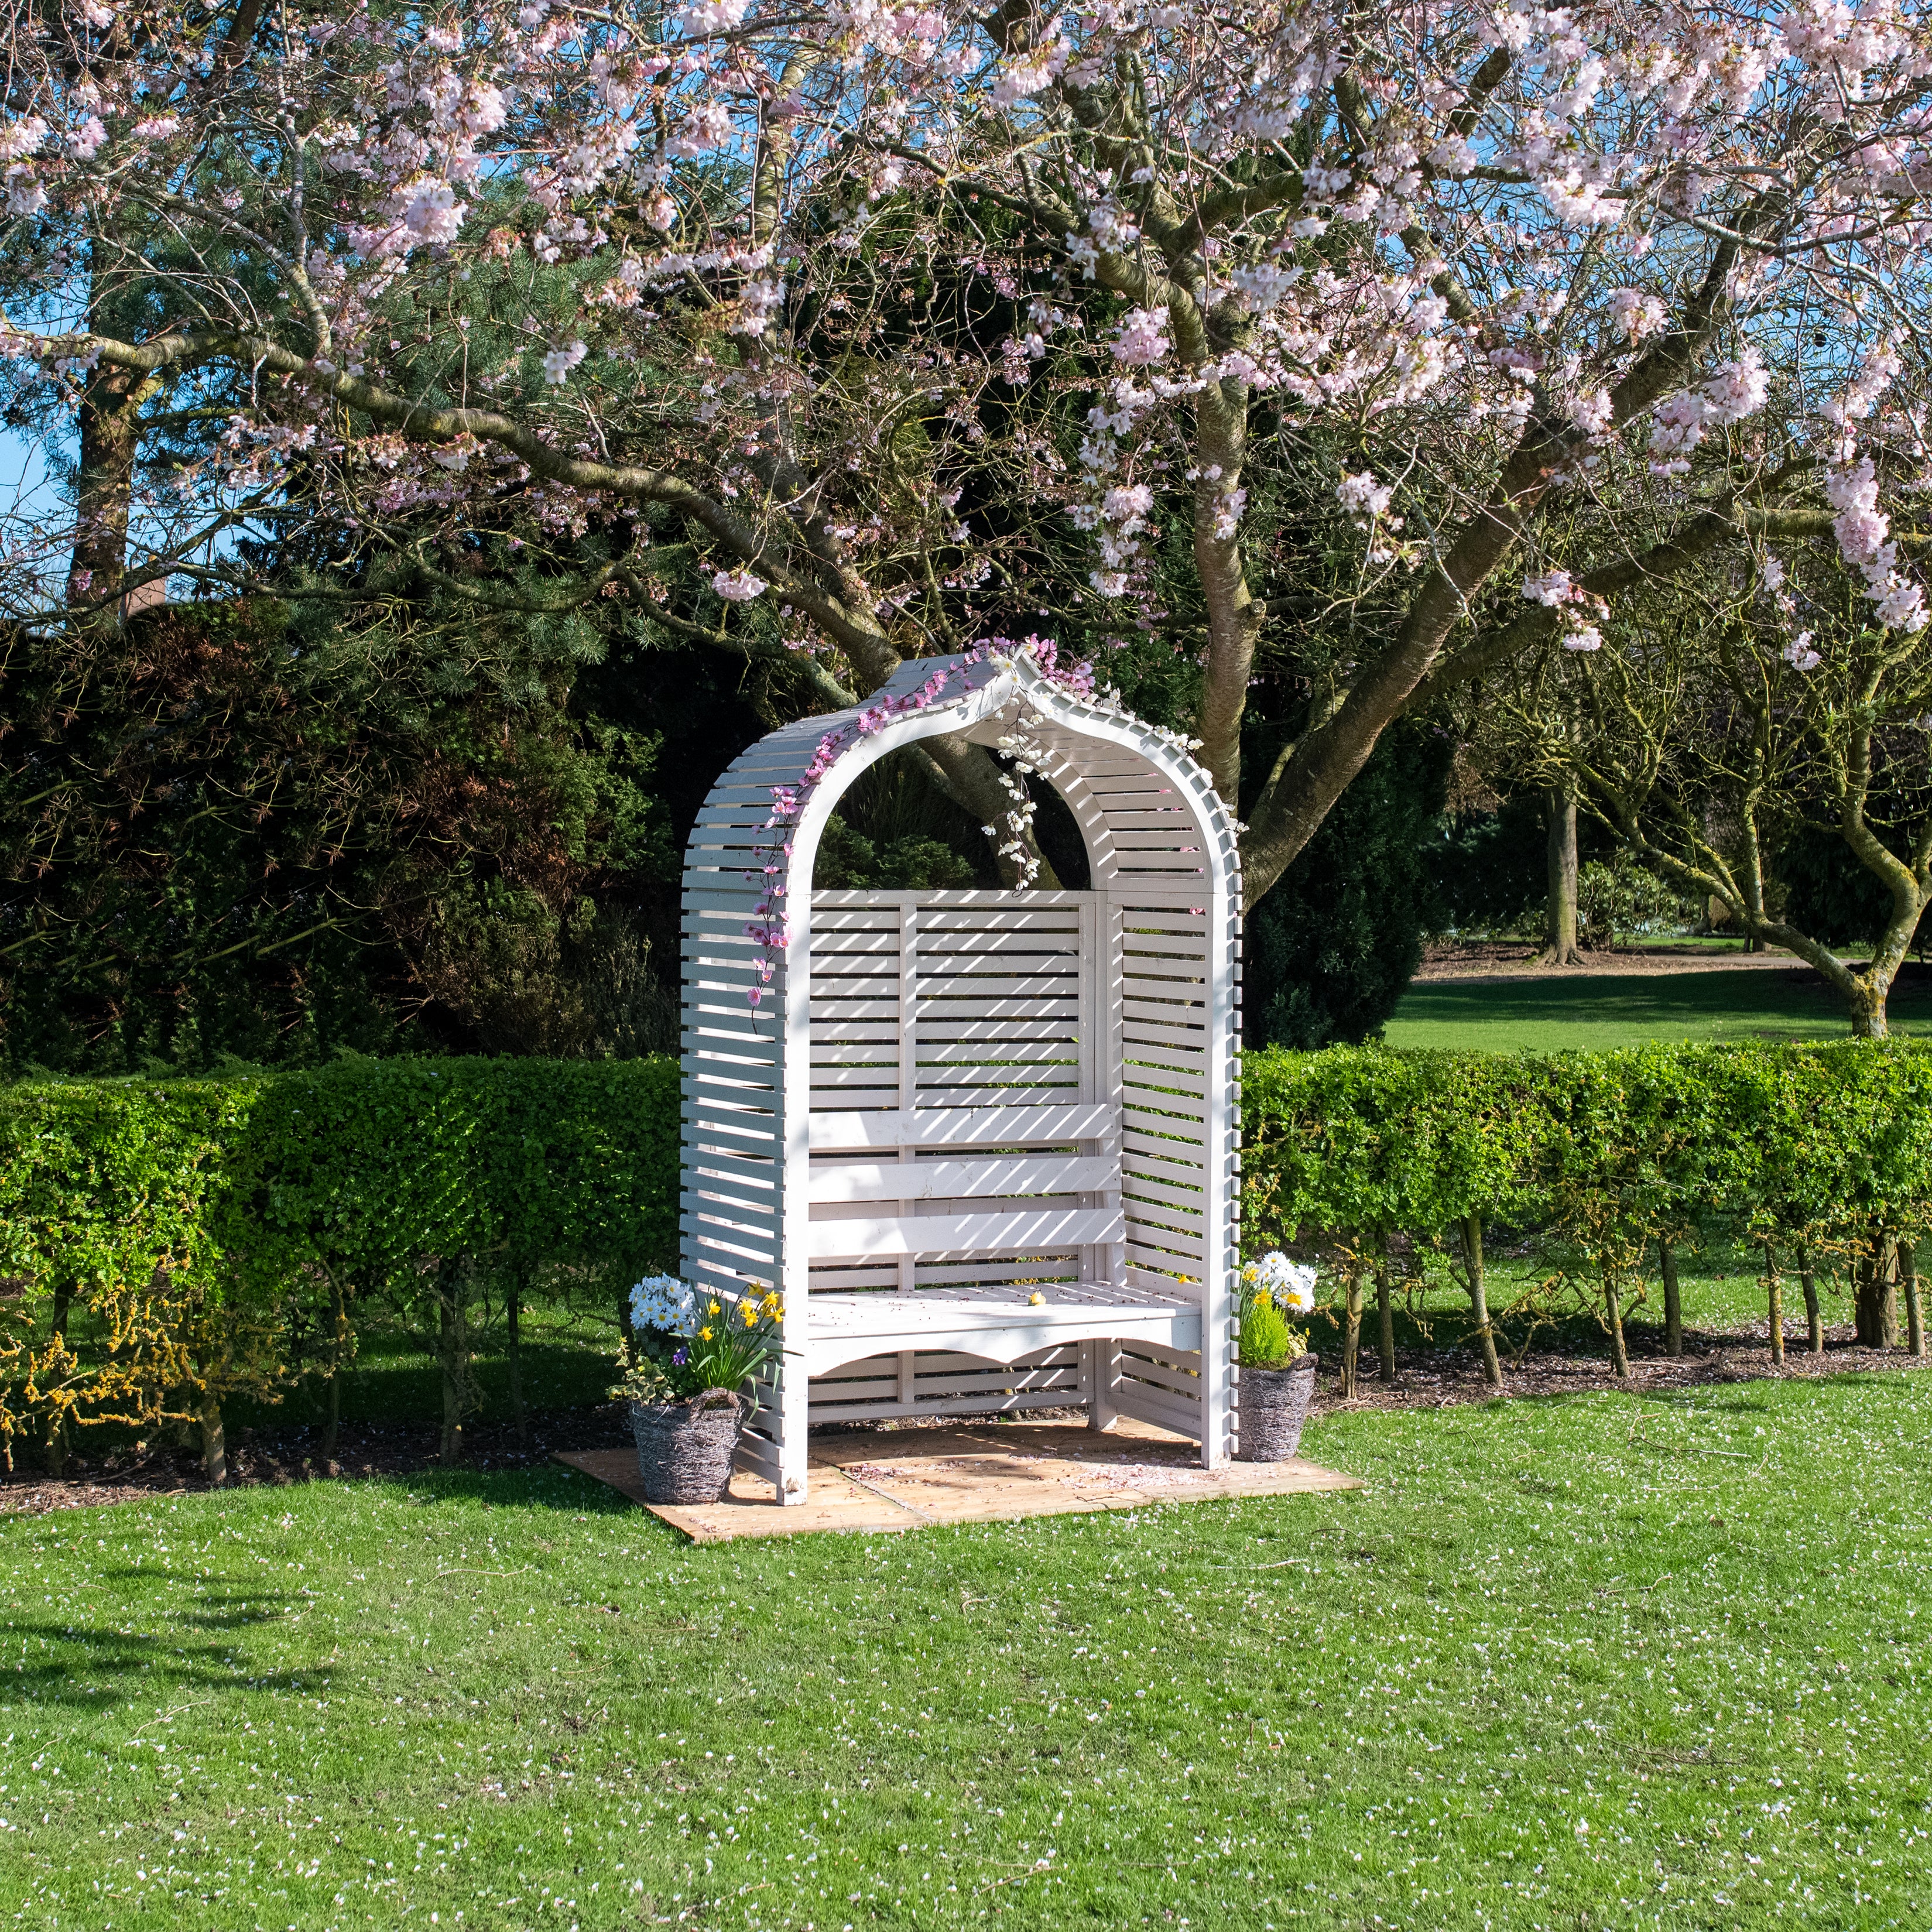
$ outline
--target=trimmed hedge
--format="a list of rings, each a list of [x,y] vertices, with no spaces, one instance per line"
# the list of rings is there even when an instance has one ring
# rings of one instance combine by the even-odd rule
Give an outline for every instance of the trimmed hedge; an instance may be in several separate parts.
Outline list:
[[[1652,1238],[1720,1222],[1744,1238],[1826,1239],[1880,1222],[1901,1233],[1922,1230],[1932,1210],[1932,1052],[1906,1042],[1850,1042],[1816,1046],[1667,1046],[1535,1056],[1357,1048],[1314,1054],[1250,1053],[1244,1061],[1245,1219],[1250,1240],[1293,1240],[1306,1228],[1371,1240],[1396,1231],[1431,1234],[1475,1214],[1516,1226],[1621,1228]]]
[[[1339,1048],[1314,1055],[1252,1053],[1244,1061],[1244,1235],[1250,1246],[1297,1241],[1334,1251],[1348,1294],[1344,1382],[1352,1383],[1362,1275],[1376,1275],[1385,1301],[1392,1240],[1441,1253],[1470,1294],[1492,1380],[1497,1374],[1484,1276],[1484,1230],[1498,1225],[1543,1242],[1567,1279],[1598,1297],[1619,1372],[1627,1367],[1619,1307],[1654,1258],[1665,1291],[1666,1328],[1676,1348],[1675,1251],[1684,1243],[1722,1238],[1755,1245],[1765,1258],[1774,1354],[1782,1357],[1781,1281],[1788,1270],[1803,1282],[1814,1348],[1823,1346],[1815,1281],[1820,1262],[1852,1269],[1859,1339],[1882,1344],[1896,1340],[1898,1286],[1904,1284],[1915,1349],[1922,1339],[1912,1244],[1932,1222],[1932,1052],[1908,1042],[1845,1042],[1825,1046],[1667,1046],[1537,1056]]]
[[[380,1294],[422,1328],[445,1368],[446,1448],[474,1394],[466,1380],[471,1311],[494,1294],[514,1323],[519,1294],[567,1270],[620,1283],[674,1254],[677,1214],[678,1074],[675,1062],[344,1059],[322,1069],[220,1081],[19,1085],[0,1096],[0,1437],[32,1431],[58,1456],[69,1424],[198,1419],[211,1468],[220,1472],[221,1399],[238,1390],[268,1395],[304,1367],[334,1372],[352,1354],[355,1308]]]
[[[518,1310],[530,1294],[612,1292],[675,1256],[678,1202],[678,1071],[674,1062],[344,1059],[322,1069],[220,1081],[32,1084],[0,1091],[0,1438],[31,1432],[57,1456],[70,1424],[198,1420],[212,1468],[220,1469],[221,1400],[238,1390],[268,1396],[299,1373],[336,1375],[353,1354],[358,1308],[378,1296],[421,1334],[444,1369],[446,1449],[454,1454],[475,1394],[467,1371],[478,1310],[501,1313],[514,1353]],[[1886,1340],[1894,1256],[1932,1223],[1932,1053],[1904,1042],[1820,1046],[1678,1047],[1523,1057],[1336,1048],[1310,1054],[1256,1051],[1244,1059],[1244,1236],[1251,1249],[1280,1243],[1324,1252],[1344,1292],[1349,1376],[1365,1279],[1388,1291],[1394,1249],[1436,1253],[1469,1290],[1484,1349],[1494,1361],[1481,1256],[1486,1228],[1543,1240],[1568,1278],[1591,1287],[1622,1358],[1619,1301],[1656,1261],[1670,1296],[1676,1247],[1716,1236],[1763,1248],[1773,1295],[1784,1265],[1800,1270],[1817,1328],[1810,1271],[1820,1256],[1859,1270],[1861,1336]]]

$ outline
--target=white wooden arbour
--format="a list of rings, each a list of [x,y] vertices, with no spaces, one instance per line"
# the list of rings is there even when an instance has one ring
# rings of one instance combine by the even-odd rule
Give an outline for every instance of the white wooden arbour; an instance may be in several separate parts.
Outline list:
[[[1239,878],[1234,829],[1204,770],[1166,734],[1056,683],[1018,646],[909,663],[865,707],[780,728],[741,756],[712,790],[688,846],[684,895],[682,1272],[722,1299],[776,1286],[784,1299],[784,1364],[740,1454],[790,1504],[806,1498],[808,1423],[1084,1405],[1096,1429],[1132,1415],[1197,1438],[1204,1466],[1219,1466],[1232,1448]],[[809,891],[808,882],[826,818],[855,778],[890,751],[946,733],[996,746],[1017,729],[1083,832],[1092,880],[1088,890]]]

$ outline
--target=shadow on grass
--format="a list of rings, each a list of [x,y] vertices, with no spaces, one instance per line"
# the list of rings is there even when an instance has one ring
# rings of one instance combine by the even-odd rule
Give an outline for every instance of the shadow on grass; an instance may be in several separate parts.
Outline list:
[[[314,1673],[286,1668],[264,1675],[248,1675],[232,1648],[212,1634],[232,1637],[278,1622],[295,1599],[284,1592],[257,1592],[248,1595],[199,1598],[192,1610],[166,1618],[171,1628],[154,1635],[81,1622],[16,1619],[8,1625],[8,1636],[22,1640],[21,1668],[0,1673],[0,1708],[52,1703],[96,1712],[178,1691],[232,1690],[239,1684],[264,1690],[296,1689]],[[106,1574],[111,1580],[154,1582],[152,1573],[127,1568]],[[26,1654],[38,1640],[46,1646],[38,1658]]]

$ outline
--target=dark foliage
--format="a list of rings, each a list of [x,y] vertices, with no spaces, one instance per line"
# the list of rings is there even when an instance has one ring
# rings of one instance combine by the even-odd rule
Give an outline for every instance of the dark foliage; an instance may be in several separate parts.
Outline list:
[[[1453,753],[1450,742],[1424,724],[1404,724],[1388,734],[1287,874],[1248,919],[1244,958],[1244,1031],[1247,1045],[1312,1048],[1334,1042],[1358,1042],[1378,1036],[1420,961],[1425,934],[1441,926],[1427,861],[1439,831]]]

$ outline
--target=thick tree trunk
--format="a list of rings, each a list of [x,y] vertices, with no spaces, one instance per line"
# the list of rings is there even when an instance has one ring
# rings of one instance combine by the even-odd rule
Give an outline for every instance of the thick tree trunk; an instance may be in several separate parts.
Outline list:
[[[1493,1328],[1486,1302],[1483,1220],[1480,1214],[1472,1214],[1462,1221],[1462,1228],[1468,1286],[1482,1358],[1485,1382],[1493,1388],[1501,1388],[1502,1379]]]
[[[1659,1243],[1660,1268],[1664,1302],[1666,1354],[1672,1358],[1680,1358],[1683,1352],[1681,1291],[1676,1258],[1673,1245],[1666,1240]]]
[[[228,1474],[224,1425],[220,1400],[212,1390],[204,1390],[200,1408],[202,1468],[209,1483],[218,1486],[225,1484]]]
[[[1886,1000],[1889,984],[1872,984],[1873,976],[1868,973],[1858,981],[1848,1000],[1853,1037],[1880,1040],[1889,1037]]]
[[[115,598],[124,582],[135,473],[139,449],[140,406],[148,390],[143,373],[102,362],[88,375],[76,414],[76,523],[68,589],[69,604],[92,608]],[[88,327],[106,331],[118,320],[113,280],[96,274],[89,293]],[[117,608],[109,601],[105,615],[118,617]]]
[[[1226,806],[1238,816],[1241,779],[1241,728],[1261,626],[1260,612],[1250,592],[1238,536],[1239,515],[1229,514],[1240,483],[1246,454],[1248,397],[1246,386],[1232,380],[1208,385],[1196,399],[1196,466],[1200,473],[1195,488],[1193,545],[1197,575],[1207,608],[1210,645],[1198,730],[1204,761]]]
[[[1825,1333],[1814,1270],[1808,1248],[1801,1246],[1798,1252],[1801,1283],[1807,1312],[1808,1344],[1810,1354],[1821,1357],[1826,1352]]]
[[[1577,802],[1574,790],[1557,787],[1546,794],[1547,893],[1544,947],[1538,963],[1559,966],[1581,963],[1577,934],[1578,903]]]
[[[1898,1346],[1898,1336],[1896,1285],[1892,1277],[1894,1256],[1888,1243],[1879,1237],[1858,1264],[1854,1306],[1856,1337],[1860,1346],[1883,1349]]]
[[[1618,1379],[1628,1379],[1630,1372],[1618,1287],[1614,1280],[1606,1276],[1604,1283],[1607,1321],[1611,1339],[1613,1371]]]
[[[1396,1357],[1391,1286],[1388,1264],[1385,1257],[1377,1264],[1376,1285],[1378,1329],[1378,1380],[1383,1385],[1392,1385],[1396,1379]]]

